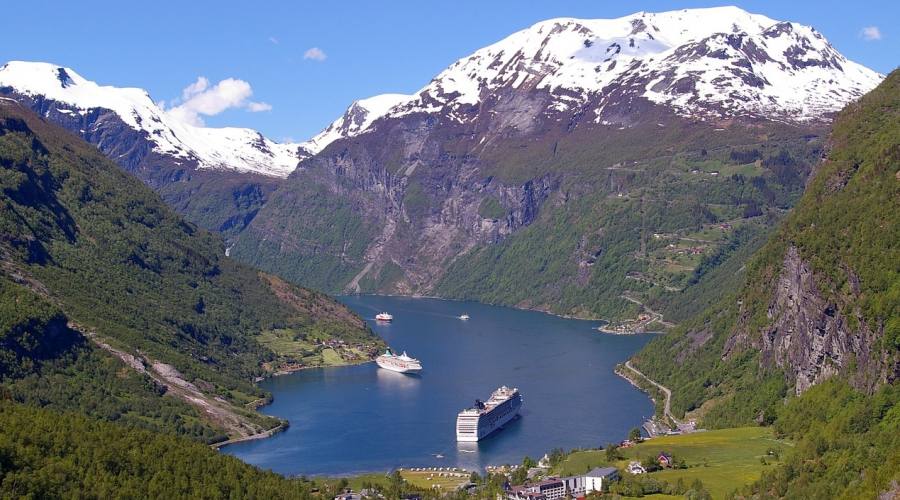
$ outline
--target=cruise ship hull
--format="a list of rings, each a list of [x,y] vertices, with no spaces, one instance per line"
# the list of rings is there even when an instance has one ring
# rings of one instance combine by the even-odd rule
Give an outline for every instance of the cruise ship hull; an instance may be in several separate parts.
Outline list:
[[[458,442],[477,442],[489,436],[500,429],[506,424],[517,417],[522,404],[522,396],[516,391],[502,403],[486,412],[474,413],[470,411],[462,411],[457,418],[456,434]]]

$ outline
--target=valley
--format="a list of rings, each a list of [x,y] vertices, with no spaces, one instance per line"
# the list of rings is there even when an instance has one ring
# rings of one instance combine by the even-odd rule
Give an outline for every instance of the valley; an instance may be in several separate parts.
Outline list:
[[[478,4],[479,16],[460,25],[428,3],[402,13],[389,4],[316,17],[332,5],[252,9],[194,12],[181,5],[162,35],[127,9],[37,8],[26,23],[17,8],[7,9],[10,53],[0,64],[0,497],[401,499],[712,498],[900,498],[900,72],[889,58],[892,25],[856,27],[862,16],[890,20],[893,6],[767,8],[771,13],[829,22],[825,30],[728,6],[626,14],[611,6],[590,6],[611,18],[535,17],[541,11],[569,17],[579,7]],[[502,398],[476,401],[503,385],[521,390],[524,402],[509,413]],[[111,44],[86,43],[95,21]],[[430,12],[430,33],[413,37]],[[69,64],[19,60],[37,55]]]

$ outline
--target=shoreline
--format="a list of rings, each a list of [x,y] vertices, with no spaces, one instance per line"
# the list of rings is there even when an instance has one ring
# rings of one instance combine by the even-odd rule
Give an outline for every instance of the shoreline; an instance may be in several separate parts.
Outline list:
[[[340,364],[311,366],[305,366],[297,368],[285,369],[268,373],[266,376],[255,379],[253,383],[257,384],[271,378],[289,375],[303,371],[313,369],[337,368],[362,365],[375,362],[373,358],[368,360]]]
[[[598,317],[588,317],[550,312],[552,311],[536,308],[531,308],[512,305],[487,303],[472,299],[461,299],[427,295],[383,294],[385,293],[354,293],[352,294],[342,294],[332,295],[333,298],[361,296],[374,297],[385,297],[415,299],[425,299],[438,300],[452,302],[471,302],[487,306],[507,308],[521,311],[536,312],[563,319],[567,319],[583,321],[587,321],[602,322],[609,325],[611,321]]]
[[[255,434],[238,438],[233,438],[216,443],[208,445],[216,450],[220,450],[229,445],[272,437],[274,435],[284,431],[288,428],[289,423],[285,422],[271,429]]]
[[[461,299],[427,295],[384,294],[380,293],[333,294],[333,298],[361,296],[370,297],[384,297],[414,299],[427,299],[454,302],[469,302],[496,307],[508,308],[520,311],[536,312],[563,319],[597,322],[602,322],[603,324],[592,329],[604,334],[613,335],[664,334],[664,330],[657,331],[633,330],[621,332],[605,328],[613,324],[613,321],[599,317],[586,317],[575,315],[556,313],[544,309],[502,304],[493,304],[471,299]],[[647,326],[653,323],[658,323],[666,327],[671,328],[678,325],[663,320],[662,314],[652,311],[657,317],[640,327]],[[638,320],[623,320],[627,322],[633,322]]]

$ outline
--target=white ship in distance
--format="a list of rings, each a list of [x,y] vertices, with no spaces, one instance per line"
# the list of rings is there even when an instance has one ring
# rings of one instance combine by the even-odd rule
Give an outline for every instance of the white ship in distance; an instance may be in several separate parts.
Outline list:
[[[408,356],[405,350],[400,356],[396,355],[388,348],[384,354],[379,355],[376,359],[378,366],[385,369],[401,373],[416,373],[422,370],[422,365],[418,359]]]
[[[511,388],[503,386],[493,392],[488,400],[484,402],[476,400],[474,407],[463,410],[457,415],[456,432],[458,442],[476,442],[486,437],[517,416],[523,401],[522,397],[517,388]]]
[[[390,314],[386,312],[381,312],[374,317],[378,321],[383,321],[390,322],[393,320],[393,316]]]

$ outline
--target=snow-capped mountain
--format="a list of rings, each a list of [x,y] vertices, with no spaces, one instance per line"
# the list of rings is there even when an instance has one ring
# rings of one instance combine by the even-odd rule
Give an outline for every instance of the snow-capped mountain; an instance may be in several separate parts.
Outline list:
[[[113,111],[128,127],[145,135],[154,152],[203,169],[225,169],[285,178],[301,160],[317,153],[333,141],[365,133],[381,118],[423,113],[440,115],[463,124],[481,119],[482,108],[502,93],[540,92],[546,96],[539,109],[520,111],[510,123],[519,125],[542,116],[564,119],[576,114],[601,124],[609,121],[603,112],[611,106],[640,99],[670,107],[683,115],[719,118],[756,116],[787,121],[809,121],[823,118],[877,85],[883,76],[843,57],[812,27],[774,20],[733,6],[654,13],[641,12],[616,19],[589,20],[562,18],[540,22],[455,62],[414,95],[386,94],[355,101],[345,113],[316,136],[303,143],[277,143],[250,129],[196,127],[169,116],[143,89],[101,86],[80,76],[72,69],[51,64],[14,61],[0,67],[0,94],[13,94],[56,103],[43,109],[73,116],[101,109]]]
[[[639,236],[650,230],[683,231],[718,219],[713,202],[728,205],[733,214],[755,214],[774,199],[772,192],[797,193],[817,156],[832,113],[877,86],[882,76],[846,59],[812,28],[725,7],[632,15],[608,20],[551,19],[536,24],[455,62],[412,96],[392,95],[358,101],[314,141],[320,150],[285,180],[236,239],[232,254],[264,269],[323,289],[412,294],[440,294],[493,301],[506,292],[511,305],[554,308],[558,303],[624,282],[626,270],[647,270],[647,263],[615,252],[647,248]],[[743,176],[700,175],[710,159],[733,168],[749,146],[766,159],[753,167],[761,194],[746,194]],[[540,266],[529,267],[545,242],[553,249]],[[618,302],[630,283],[612,293],[608,305]],[[686,174],[682,159],[691,158],[696,164]],[[608,265],[594,266],[602,258]]]
[[[641,98],[674,108],[679,114],[700,117],[756,116],[796,122],[821,119],[876,86],[884,76],[846,59],[815,29],[797,23],[781,22],[734,7],[724,7],[653,13],[641,12],[616,19],[587,20],[564,18],[542,21],[455,62],[414,95],[377,97],[359,102],[378,101],[359,123],[344,130],[344,135],[358,135],[382,117],[398,117],[415,113],[439,113],[461,123],[479,118],[479,107],[502,91],[543,91],[551,97],[543,114],[589,112],[594,122],[603,122],[605,106]],[[328,128],[338,128],[355,113],[352,106],[344,117]]]
[[[203,169],[226,169],[241,172],[252,172],[270,176],[284,177],[293,171],[299,161],[315,152],[302,143],[284,144],[272,141],[256,131],[244,128],[213,128],[192,126],[171,116],[157,105],[145,90],[137,88],[120,88],[100,85],[83,77],[72,69],[48,63],[13,61],[0,67],[0,94],[30,100],[33,108],[36,103],[42,114],[57,113],[95,130],[76,129],[85,137],[109,125],[110,115],[98,120],[83,119],[102,110],[109,110],[129,128],[142,134],[151,145],[153,153],[173,158],[176,163]]]

